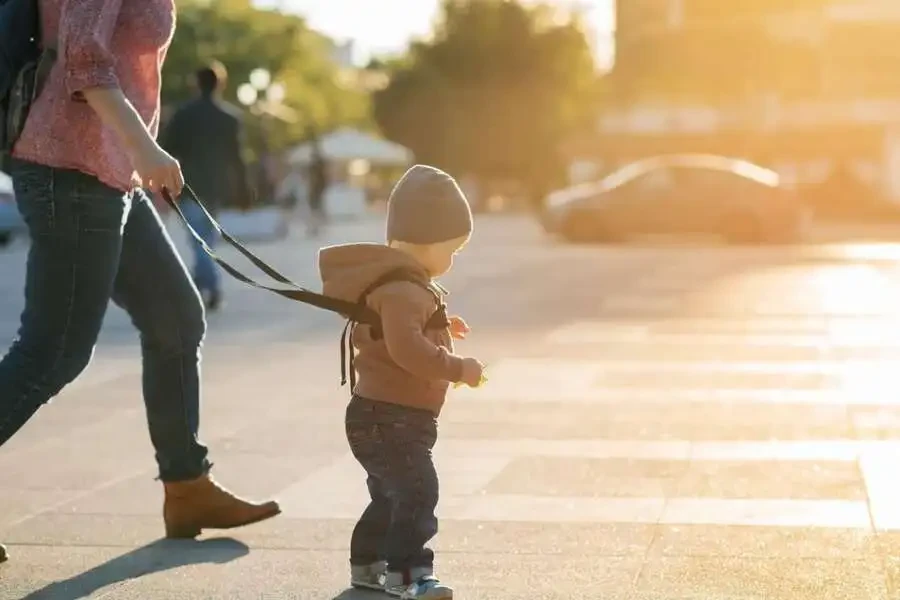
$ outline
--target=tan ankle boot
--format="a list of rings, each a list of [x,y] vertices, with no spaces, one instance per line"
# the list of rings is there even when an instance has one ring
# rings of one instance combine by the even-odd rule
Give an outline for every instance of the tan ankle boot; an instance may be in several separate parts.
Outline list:
[[[226,529],[238,527],[265,520],[278,515],[281,511],[277,502],[254,503],[241,499],[219,485],[208,474],[194,480],[182,482],[165,482],[164,518],[167,538],[193,538],[200,534],[202,529]]]
[[[8,554],[5,546],[1,544],[0,545],[0,563],[4,562],[9,559],[8,558]]]

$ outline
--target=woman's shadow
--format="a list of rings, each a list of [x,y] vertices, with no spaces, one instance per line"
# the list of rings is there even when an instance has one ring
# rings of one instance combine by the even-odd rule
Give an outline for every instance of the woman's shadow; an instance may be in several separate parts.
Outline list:
[[[248,546],[232,538],[215,538],[203,541],[162,539],[111,560],[81,574],[68,579],[50,584],[26,596],[23,600],[76,600],[90,596],[95,592],[111,585],[139,578],[146,575],[184,566],[199,564],[224,564],[245,556],[250,552]]]

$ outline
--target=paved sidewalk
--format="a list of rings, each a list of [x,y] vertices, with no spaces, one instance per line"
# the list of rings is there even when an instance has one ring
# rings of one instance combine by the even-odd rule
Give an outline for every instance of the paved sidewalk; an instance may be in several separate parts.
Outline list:
[[[436,457],[442,485],[437,569],[465,600],[637,600],[886,600],[900,597],[900,488],[895,482],[900,456],[900,404],[896,374],[900,361],[900,249],[890,244],[755,249],[653,246],[614,248],[563,247],[544,241],[526,222],[496,220],[482,224],[482,236],[452,275],[450,305],[473,325],[473,337],[459,348],[487,360],[490,380],[483,389],[455,391],[442,416]],[[0,452],[0,540],[10,542],[14,560],[0,568],[0,599],[280,599],[370,600],[381,596],[345,590],[348,535],[366,497],[362,474],[346,450],[341,427],[346,391],[337,387],[339,320],[234,289],[233,304],[213,326],[205,370],[204,430],[222,480],[243,492],[280,497],[285,513],[276,520],[193,543],[161,542],[160,493],[146,436],[130,345],[124,341],[102,347],[95,383],[67,392]],[[260,249],[284,257],[287,271],[311,277],[308,242],[291,240]],[[279,324],[266,329],[253,311]]]

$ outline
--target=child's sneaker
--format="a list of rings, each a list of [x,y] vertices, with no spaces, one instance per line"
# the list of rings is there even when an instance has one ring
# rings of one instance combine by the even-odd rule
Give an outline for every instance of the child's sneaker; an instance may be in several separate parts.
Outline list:
[[[385,591],[389,594],[404,600],[453,600],[453,590],[439,581],[430,570],[420,569],[414,569],[404,577],[404,573],[396,572],[388,572],[385,579]]]
[[[376,590],[381,591],[385,591],[386,562],[381,561],[367,565],[351,565],[351,587],[358,588]]]

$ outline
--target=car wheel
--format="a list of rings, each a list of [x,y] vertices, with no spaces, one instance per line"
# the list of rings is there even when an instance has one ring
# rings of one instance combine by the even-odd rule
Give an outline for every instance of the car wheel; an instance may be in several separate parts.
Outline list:
[[[724,237],[729,243],[738,245],[745,244],[759,244],[765,241],[765,235],[761,223],[752,215],[737,214],[732,216],[725,220],[721,232]]]
[[[613,243],[618,241],[618,236],[614,235],[602,222],[590,216],[582,214],[572,214],[566,220],[562,228],[562,236],[569,242],[578,244],[597,243]]]
[[[13,237],[11,233],[7,232],[2,232],[0,235],[0,247],[7,247],[11,242]]]

